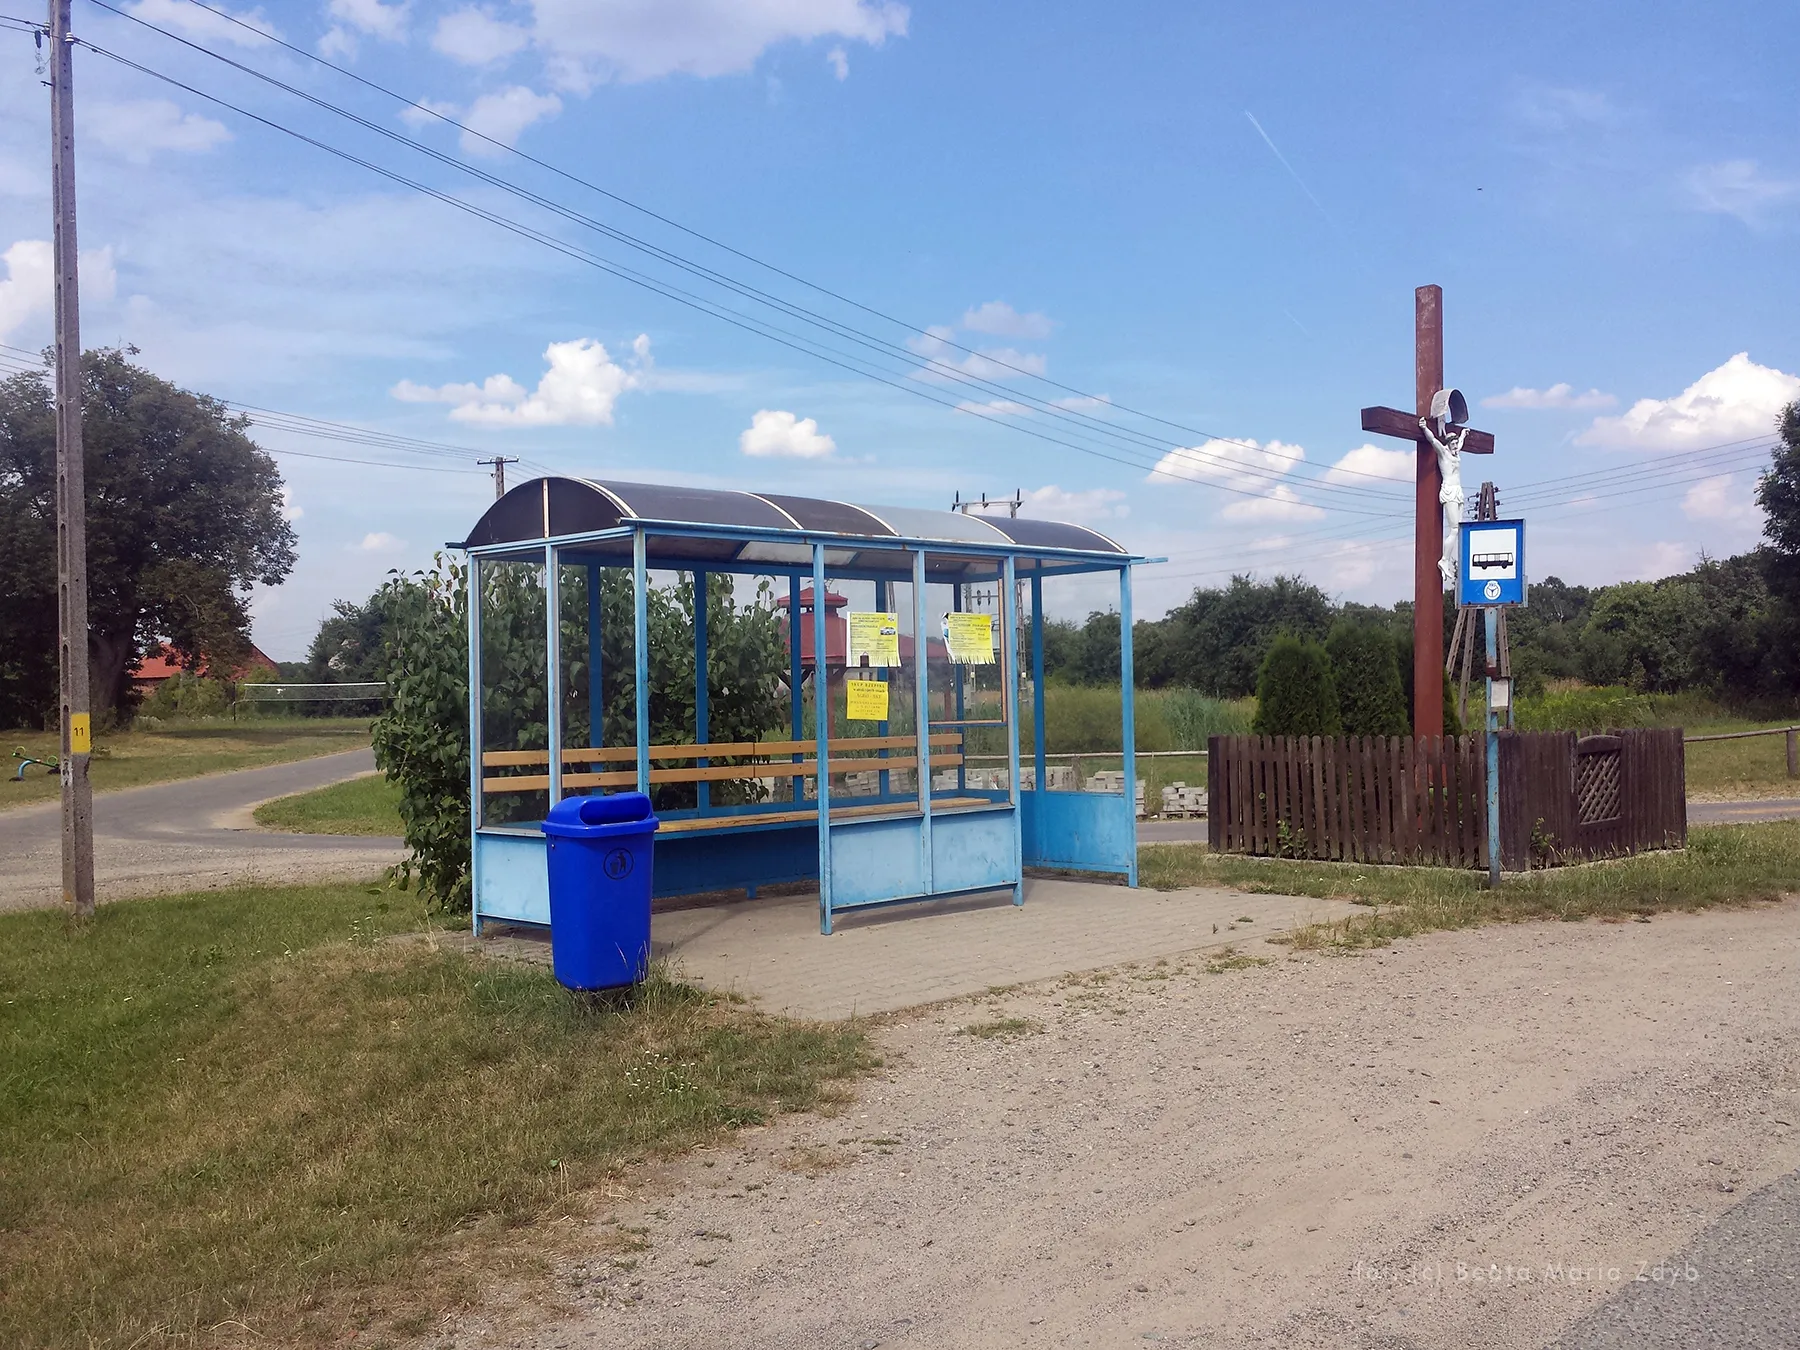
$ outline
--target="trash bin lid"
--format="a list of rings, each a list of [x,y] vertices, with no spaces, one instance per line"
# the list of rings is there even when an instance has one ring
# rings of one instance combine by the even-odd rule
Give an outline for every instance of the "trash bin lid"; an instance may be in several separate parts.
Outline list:
[[[633,832],[616,830],[619,825],[636,825],[641,830],[655,830],[660,823],[653,815],[649,797],[636,791],[606,795],[568,797],[555,804],[541,826],[543,833],[577,837],[600,833]]]

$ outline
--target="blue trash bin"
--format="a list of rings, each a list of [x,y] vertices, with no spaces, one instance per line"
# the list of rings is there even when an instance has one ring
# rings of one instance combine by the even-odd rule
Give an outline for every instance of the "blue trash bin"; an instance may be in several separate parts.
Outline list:
[[[570,798],[558,802],[540,826],[546,837],[553,965],[556,980],[572,990],[606,989],[635,983],[644,976],[650,957],[653,835],[659,826],[647,795],[635,792]]]

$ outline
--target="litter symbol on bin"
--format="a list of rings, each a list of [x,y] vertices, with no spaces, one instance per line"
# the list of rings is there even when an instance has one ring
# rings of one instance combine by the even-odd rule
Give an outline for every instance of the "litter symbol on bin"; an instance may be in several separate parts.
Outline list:
[[[606,875],[613,880],[621,880],[633,871],[634,862],[631,852],[624,848],[615,848],[606,855],[603,865]]]

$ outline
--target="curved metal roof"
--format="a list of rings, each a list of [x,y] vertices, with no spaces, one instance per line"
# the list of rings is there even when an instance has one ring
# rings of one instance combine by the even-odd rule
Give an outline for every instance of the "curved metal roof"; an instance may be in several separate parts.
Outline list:
[[[596,533],[643,520],[718,531],[744,530],[756,536],[750,539],[651,536],[650,557],[795,564],[811,561],[808,545],[769,539],[766,531],[836,536],[842,543],[831,549],[833,565],[844,566],[843,552],[855,553],[857,542],[904,539],[959,545],[1127,556],[1119,543],[1089,528],[1071,523],[897,507],[863,506],[834,500],[728,490],[550,477],[530,480],[512,489],[486,511],[459,547],[476,548]]]

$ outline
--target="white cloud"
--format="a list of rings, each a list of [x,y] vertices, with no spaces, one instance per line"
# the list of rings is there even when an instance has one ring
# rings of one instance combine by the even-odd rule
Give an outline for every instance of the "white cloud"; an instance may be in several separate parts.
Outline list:
[[[362,551],[376,553],[396,552],[404,546],[403,541],[388,532],[374,532],[366,534],[356,548]]]
[[[210,9],[181,0],[138,0],[127,11],[134,17],[195,39],[252,48],[265,45],[281,34],[259,9],[235,12],[215,2]],[[223,10],[224,14],[214,13],[213,10]]]
[[[1082,395],[1059,398],[1051,401],[1051,406],[1066,410],[1085,410],[1110,405],[1112,401],[1108,395]]]
[[[1706,478],[1692,485],[1684,495],[1681,504],[1682,513],[1691,519],[1743,524],[1759,520],[1759,512],[1748,484],[1732,473]]]
[[[1235,499],[1220,512],[1221,518],[1252,521],[1317,519],[1327,514],[1322,508],[1300,501],[1292,488],[1285,484],[1278,484],[1264,496]]]
[[[536,41],[549,53],[563,88],[583,91],[598,79],[646,80],[677,73],[706,77],[749,71],[766,48],[784,41],[806,41],[829,37],[876,46],[907,33],[908,7],[890,0],[532,0]]]
[[[497,93],[480,96],[459,120],[479,136],[464,133],[461,139],[462,148],[469,153],[494,153],[494,147],[480,139],[482,135],[507,146],[515,144],[520,134],[535,122],[559,114],[563,105],[555,94],[541,95],[524,86],[514,86]]]
[[[836,78],[841,82],[848,79],[849,69],[847,55],[842,45],[831,49],[826,55],[827,62],[832,68]]]
[[[932,325],[923,334],[907,339],[907,346],[932,365],[913,372],[915,378],[955,382],[952,371],[983,380],[998,380],[1023,374],[1043,375],[1048,367],[1043,354],[1022,352],[1012,348],[984,348],[966,353],[951,344],[956,331],[948,325]]]
[[[197,113],[184,113],[177,104],[164,98],[115,103],[96,101],[84,107],[81,130],[103,146],[118,152],[133,163],[147,163],[157,151],[204,152],[232,138],[230,132],[222,123]]]
[[[1491,408],[1542,410],[1559,409],[1588,409],[1614,406],[1618,402],[1615,396],[1592,388],[1584,393],[1576,393],[1569,383],[1561,382],[1542,390],[1516,386],[1504,394],[1489,396],[1481,399],[1481,406]]]
[[[293,501],[291,489],[284,481],[281,487],[280,492],[282,503],[280,513],[283,520],[291,523],[302,518],[304,514],[304,509]]]
[[[0,254],[0,262],[4,262],[8,274],[0,282],[0,339],[10,336],[38,314],[51,308],[53,287],[53,251],[50,241],[20,239]]]
[[[43,240],[18,240],[0,254],[0,264],[4,264],[6,275],[0,279],[0,339],[5,339],[51,309],[54,296],[54,254],[51,242]],[[79,263],[83,300],[111,300],[117,288],[113,249],[109,246],[80,253]]]
[[[956,404],[956,410],[987,417],[1029,415],[1032,409],[1020,402],[1004,399],[995,399],[986,401],[965,400]]]
[[[1719,367],[1702,376],[1679,395],[1664,400],[1640,399],[1621,415],[1596,418],[1589,429],[1576,438],[1577,444],[1615,448],[1662,450],[1695,449],[1772,435],[1780,410],[1800,396],[1800,377],[1753,363],[1746,353],[1738,353]]]
[[[814,418],[797,419],[793,412],[775,410],[760,410],[754,414],[751,426],[739,435],[740,450],[747,456],[816,459],[831,455],[837,447],[833,438],[820,432]]]
[[[649,338],[641,334],[633,344],[635,359],[629,368],[613,361],[603,344],[587,337],[548,345],[544,354],[548,367],[535,389],[529,391],[506,373],[491,376],[480,384],[454,383],[432,388],[405,379],[391,389],[394,397],[406,402],[438,402],[452,405],[451,418],[476,425],[518,426],[613,425],[615,404],[623,392],[642,388],[649,355]]]
[[[1041,340],[1050,337],[1054,326],[1051,320],[1041,312],[1019,313],[1007,302],[995,300],[965,311],[961,326],[966,330],[996,336]]]
[[[442,16],[432,37],[432,47],[440,53],[464,65],[479,66],[510,57],[525,47],[530,41],[530,34],[524,27],[499,19],[482,9],[467,7]]]
[[[1391,449],[1369,443],[1350,451],[1333,464],[1322,477],[1324,482],[1366,486],[1370,477],[1408,483],[1415,482],[1417,451],[1409,449]]]
[[[1272,440],[1266,443],[1212,439],[1197,447],[1176,448],[1165,453],[1146,477],[1146,482],[1159,486],[1168,479],[1218,483],[1249,487],[1266,483],[1268,475],[1285,475],[1306,459],[1303,447]]]
[[[1222,517],[1242,520],[1309,519],[1325,514],[1321,508],[1302,502],[1288,484],[1272,481],[1292,473],[1306,458],[1303,447],[1274,440],[1265,443],[1211,439],[1197,447],[1182,447],[1164,453],[1144,481],[1159,487],[1171,480],[1221,485],[1238,492],[1257,495],[1231,502],[1220,513]]]
[[[384,3],[380,0],[330,0],[326,10],[330,17],[357,31],[390,41],[405,40],[409,3]]]
[[[1703,211],[1730,215],[1751,226],[1763,224],[1772,209],[1800,198],[1800,181],[1766,175],[1755,160],[1737,159],[1696,167],[1686,176],[1685,185],[1693,206]]]
[[[1537,130],[1548,132],[1567,132],[1581,128],[1610,127],[1622,120],[1622,113],[1603,92],[1576,88],[1535,86],[1521,92],[1514,101],[1513,112],[1518,119]]]

